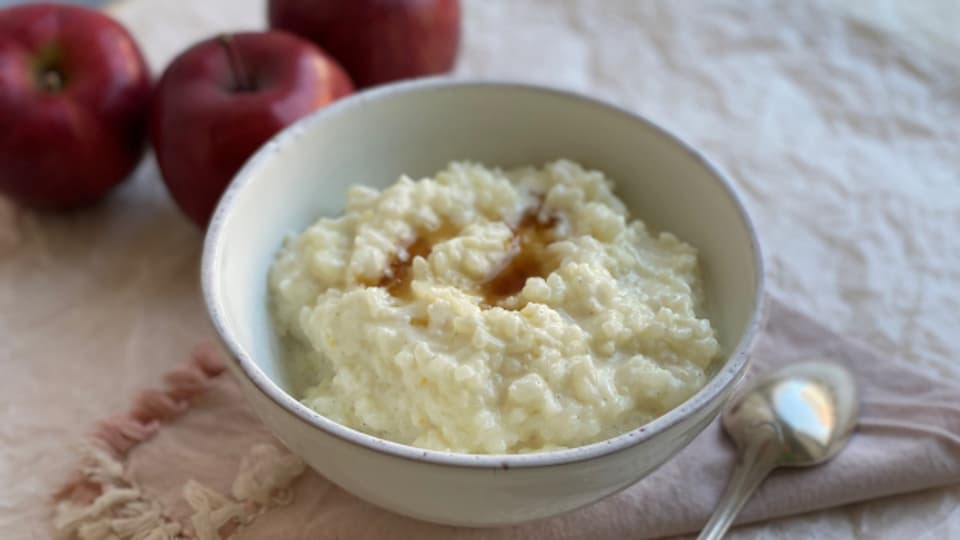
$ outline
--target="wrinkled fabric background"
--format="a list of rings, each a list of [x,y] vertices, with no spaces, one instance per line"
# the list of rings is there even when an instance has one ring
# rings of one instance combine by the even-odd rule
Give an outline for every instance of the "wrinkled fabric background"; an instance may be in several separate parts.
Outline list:
[[[701,148],[733,177],[758,228],[767,260],[768,286],[773,294],[828,326],[941,377],[960,377],[960,142],[960,9],[953,0],[903,1],[871,0],[790,2],[717,0],[711,2],[548,0],[466,0],[463,54],[455,76],[531,81],[584,92],[640,112]],[[212,335],[200,298],[197,274],[202,235],[174,209],[149,159],[132,179],[95,208],[64,215],[34,214],[0,199],[0,512],[0,533],[10,539],[44,538],[48,495],[72,466],[71,446],[97,420],[124,408],[134,390],[154,384],[197,340]],[[960,538],[960,486],[867,503],[739,529],[737,538]],[[128,0],[108,8],[137,34],[153,68],[159,71],[174,54],[193,41],[222,30],[256,29],[264,26],[261,0]]]

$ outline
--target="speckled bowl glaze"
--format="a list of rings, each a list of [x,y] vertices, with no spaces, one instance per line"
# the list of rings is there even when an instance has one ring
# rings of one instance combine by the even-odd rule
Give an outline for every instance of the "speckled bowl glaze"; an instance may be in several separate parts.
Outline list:
[[[761,322],[763,264],[754,230],[729,181],[700,154],[653,123],[624,110],[579,95],[526,85],[483,82],[457,82],[435,79],[384,86],[335,103],[289,127],[260,149],[237,175],[220,202],[208,230],[202,264],[203,291],[212,321],[234,359],[231,366],[244,394],[266,425],[292,450],[327,478],[367,501],[408,516],[441,523],[474,526],[504,525],[550,516],[593,503],[640,480],[687,445],[715,416],[747,366],[747,353]],[[712,379],[688,401],[647,425],[602,442],[562,451],[519,455],[472,455],[424,450],[376,438],[332,422],[302,405],[288,393],[267,304],[267,272],[277,250],[287,234],[299,232],[320,216],[340,214],[349,185],[361,183],[385,188],[403,173],[416,177],[431,175],[452,160],[470,159],[494,166],[539,165],[562,156],[603,171],[617,182],[616,192],[634,215],[655,229],[669,230],[699,249],[707,299],[706,313],[718,332],[724,354]]]

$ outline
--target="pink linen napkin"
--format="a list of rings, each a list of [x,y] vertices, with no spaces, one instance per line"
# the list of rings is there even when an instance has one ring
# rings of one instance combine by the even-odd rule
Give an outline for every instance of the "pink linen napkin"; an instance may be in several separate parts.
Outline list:
[[[726,481],[733,462],[733,451],[716,421],[686,449],[643,481],[590,507],[550,519],[500,529],[471,529],[434,525],[396,515],[359,500],[308,469],[281,446],[246,407],[233,380],[222,376],[212,351],[202,351],[193,362],[167,376],[168,390],[141,394],[131,414],[101,425],[95,433],[96,449],[90,452],[78,473],[57,496],[54,524],[64,537],[87,538],[310,539],[500,539],[651,538],[695,531],[704,523]],[[834,333],[813,320],[772,299],[768,324],[755,349],[750,377],[805,358],[836,361],[851,367],[862,387],[862,421],[851,443],[836,459],[818,468],[775,471],[746,505],[739,524],[960,482],[960,382],[947,378],[938,378],[877,354]]]

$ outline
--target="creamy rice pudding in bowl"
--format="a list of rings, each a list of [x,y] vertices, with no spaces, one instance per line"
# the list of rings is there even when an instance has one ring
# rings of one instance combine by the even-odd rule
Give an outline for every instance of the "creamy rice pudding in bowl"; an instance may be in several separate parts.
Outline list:
[[[576,95],[522,85],[428,80],[389,86],[365,92],[320,111],[284,131],[251,158],[224,195],[208,231],[203,264],[203,290],[215,326],[235,360],[232,367],[248,400],[270,429],[321,474],[363,499],[400,513],[437,522],[481,526],[507,524],[549,516],[588,504],[633,484],[680,450],[715,417],[745,367],[748,349],[760,322],[763,269],[751,223],[726,180],[698,154],[653,124],[624,111]]]

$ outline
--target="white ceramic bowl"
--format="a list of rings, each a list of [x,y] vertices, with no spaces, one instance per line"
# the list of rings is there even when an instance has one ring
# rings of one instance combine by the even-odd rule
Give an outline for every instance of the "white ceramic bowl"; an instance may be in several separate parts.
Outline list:
[[[759,327],[762,283],[761,258],[752,225],[726,179],[698,153],[655,125],[628,112],[578,95],[524,85],[423,80],[370,90],[325,108],[286,129],[258,151],[237,175],[220,202],[207,234],[202,267],[203,288],[210,315],[226,347],[236,359],[231,366],[247,399],[268,427],[294,452],[333,482],[360,497],[395,512],[434,522],[476,526],[509,524],[561,513],[596,501],[638,481],[689,443],[714,417],[746,367],[748,347]],[[616,192],[634,215],[655,228],[671,231],[699,249],[707,296],[707,314],[717,329],[725,358],[709,383],[685,403],[645,426],[603,442],[564,451],[522,455],[470,455],[423,450],[379,439],[332,422],[305,407],[285,391],[278,348],[267,309],[267,272],[284,236],[301,231],[320,216],[340,214],[348,186],[358,183],[386,187],[403,173],[416,177],[431,175],[452,160],[472,159],[496,166],[539,165],[562,156],[603,171],[617,182]]]

